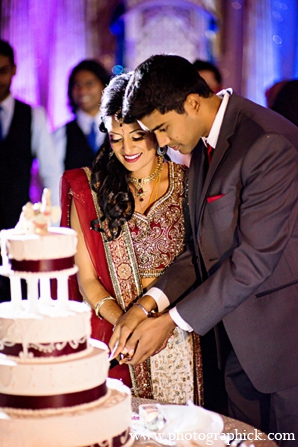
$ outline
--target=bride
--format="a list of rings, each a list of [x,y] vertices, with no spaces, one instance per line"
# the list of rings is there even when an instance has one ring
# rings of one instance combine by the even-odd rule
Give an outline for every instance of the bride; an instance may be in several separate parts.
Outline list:
[[[106,141],[97,153],[92,169],[86,168],[70,170],[63,174],[61,187],[62,225],[74,228],[78,234],[78,248],[75,261],[79,269],[76,282],[72,281],[71,295],[72,299],[84,299],[92,308],[92,337],[108,343],[117,320],[132,305],[138,306],[145,319],[148,315],[141,298],[143,294],[185,248],[185,220],[184,213],[187,185],[187,168],[164,159],[165,151],[158,147],[154,134],[144,131],[136,121],[128,124],[122,121],[121,111],[123,98],[130,74],[123,74],[114,77],[104,91],[100,108],[102,120],[101,130],[107,133]],[[110,371],[110,376],[120,378],[131,387],[134,395],[138,397],[155,399],[170,403],[184,404],[189,399],[198,404],[202,404],[202,371],[200,345],[198,336],[176,328],[163,349],[139,365],[118,365]]]

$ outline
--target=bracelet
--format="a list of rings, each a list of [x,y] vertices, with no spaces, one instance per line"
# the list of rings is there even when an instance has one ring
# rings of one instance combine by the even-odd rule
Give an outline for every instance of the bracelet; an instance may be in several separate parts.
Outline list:
[[[98,318],[101,319],[103,318],[101,314],[100,313],[100,309],[102,305],[106,302],[111,300],[116,301],[114,297],[110,296],[108,296],[99,301],[95,307],[95,313]]]
[[[137,302],[132,304],[135,305],[141,308],[148,318],[149,317],[150,317],[152,313],[150,312],[152,311],[147,311],[143,305]]]

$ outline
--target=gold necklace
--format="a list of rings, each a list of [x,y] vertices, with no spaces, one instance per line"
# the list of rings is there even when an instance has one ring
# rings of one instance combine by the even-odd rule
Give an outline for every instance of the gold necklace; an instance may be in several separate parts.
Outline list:
[[[163,167],[163,156],[158,156],[157,165],[156,169],[153,172],[150,176],[138,179],[134,177],[130,176],[130,177],[129,181],[134,184],[136,197],[140,199],[141,203],[144,199],[144,197],[147,193],[147,191],[144,187],[144,184],[155,180],[159,175]]]

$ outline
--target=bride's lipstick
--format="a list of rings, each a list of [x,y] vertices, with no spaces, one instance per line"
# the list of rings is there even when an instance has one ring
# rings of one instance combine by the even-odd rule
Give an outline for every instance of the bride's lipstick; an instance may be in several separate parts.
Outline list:
[[[134,163],[134,162],[138,161],[142,154],[136,154],[134,155],[125,155],[123,156],[126,162],[130,163]]]

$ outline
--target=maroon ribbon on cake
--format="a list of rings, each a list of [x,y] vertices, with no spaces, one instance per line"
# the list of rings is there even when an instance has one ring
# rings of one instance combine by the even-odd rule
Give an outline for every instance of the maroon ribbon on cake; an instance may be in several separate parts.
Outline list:
[[[74,256],[70,256],[72,257],[57,259],[31,260],[25,260],[19,261],[15,259],[10,259],[11,268],[13,271],[36,272],[46,272],[63,270],[72,268],[74,265]]]
[[[41,347],[44,347],[44,350],[41,350],[36,347],[32,346],[28,347],[28,353],[32,353],[34,357],[59,357],[64,355],[68,355],[77,353],[87,349],[87,341],[78,344],[77,348],[72,348],[68,343],[61,349],[55,349],[51,351],[47,352],[46,350],[48,345],[46,344],[40,344]],[[20,353],[24,352],[23,345],[18,343],[12,346],[6,346],[2,349],[0,349],[0,353],[2,353],[6,355],[19,357]],[[60,343],[56,343],[56,345],[58,344]]]
[[[46,409],[70,407],[88,403],[95,401],[107,393],[107,386],[105,381],[104,383],[92,389],[71,393],[61,394],[57,395],[43,396],[9,395],[9,394],[0,393],[0,407],[4,407],[20,409],[25,409],[42,410]]]
[[[129,432],[128,429],[125,431],[120,435],[113,438],[113,447],[120,447],[124,445],[130,438]]]

